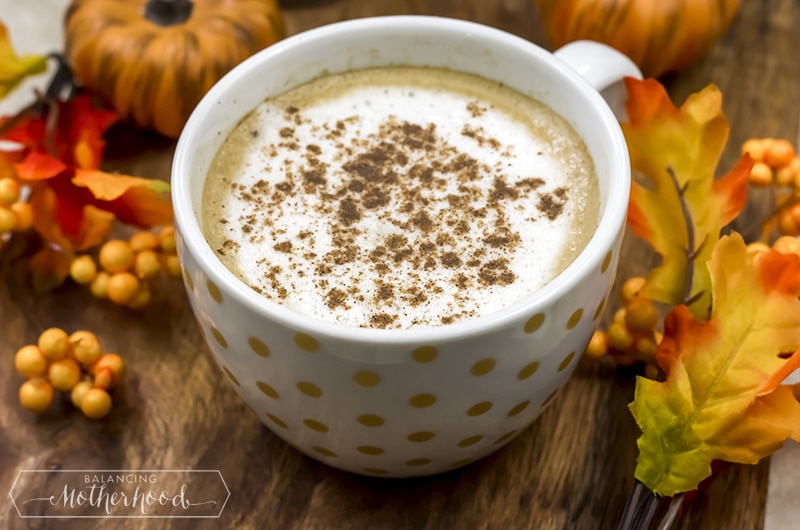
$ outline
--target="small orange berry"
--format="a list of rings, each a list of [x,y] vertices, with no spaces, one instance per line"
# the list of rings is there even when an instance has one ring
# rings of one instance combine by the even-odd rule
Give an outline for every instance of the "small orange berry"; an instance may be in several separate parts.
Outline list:
[[[34,217],[33,208],[31,204],[27,202],[15,202],[8,208],[15,214],[16,222],[14,229],[15,232],[23,232],[29,230],[33,225]]]
[[[797,173],[792,166],[792,163],[776,170],[774,174],[775,183],[779,186],[788,187],[794,187],[797,177]]]
[[[93,296],[102,299],[108,298],[108,294],[110,279],[111,278],[110,274],[105,271],[101,271],[96,274],[90,285],[90,290]]]
[[[793,254],[800,255],[800,241],[797,237],[789,236],[780,236],[773,244],[774,249],[784,254]]]
[[[176,254],[171,254],[166,256],[165,264],[168,274],[173,277],[177,278],[181,276],[181,266],[179,258]]]
[[[47,366],[48,360],[41,351],[37,345],[27,345],[19,349],[15,355],[15,368],[20,374],[28,378],[42,376],[47,370]]]
[[[142,250],[137,253],[135,257],[135,268],[137,276],[142,279],[154,277],[161,272],[161,263],[158,255],[152,250]]]
[[[785,235],[796,236],[800,235],[800,227],[797,222],[790,209],[788,209],[780,212],[777,219],[778,230]]]
[[[112,275],[108,283],[108,297],[115,303],[123,305],[130,303],[135,297],[139,289],[139,282],[135,275],[128,272],[119,272]]]
[[[645,335],[637,338],[635,341],[634,348],[641,358],[646,359],[650,359],[654,358],[658,346],[653,336],[649,335]]]
[[[763,161],[764,151],[764,143],[761,139],[753,138],[744,142],[741,149],[741,155],[748,154],[755,162],[759,162]]]
[[[111,240],[102,245],[99,255],[99,260],[102,267],[107,271],[111,273],[115,273],[127,271],[133,265],[134,255],[129,243],[121,240]]]
[[[760,242],[753,242],[746,245],[746,250],[748,254],[758,254],[769,251],[770,247],[766,243]]]
[[[93,387],[97,388],[101,388],[106,390],[110,389],[114,387],[114,377],[113,373],[109,367],[103,367],[96,370],[95,371],[93,383]]]
[[[9,177],[0,178],[0,206],[9,206],[18,201],[20,196],[20,187],[18,182],[14,179]]]
[[[107,370],[110,371],[110,386],[105,388],[111,388],[118,385],[124,377],[126,372],[126,367],[124,361],[119,355],[112,353],[107,353],[102,355],[100,359],[92,366],[92,371],[95,377]],[[96,380],[95,384],[99,387]]]
[[[70,276],[76,283],[84,285],[89,284],[94,280],[97,274],[97,267],[91,256],[87,255],[82,255],[75,258],[70,265]]]
[[[590,359],[597,360],[608,354],[608,347],[605,334],[600,331],[595,331],[588,344],[584,352],[585,356]]]
[[[645,332],[652,331],[657,324],[659,316],[654,304],[648,299],[636,297],[626,307],[626,315],[625,322],[630,331],[637,332]]]
[[[99,388],[91,388],[83,394],[80,404],[81,411],[88,417],[94,419],[99,419],[107,415],[111,408],[112,403],[110,395],[104,390]]]
[[[151,250],[156,248],[159,244],[158,237],[153,233],[146,231],[138,231],[130,238],[129,243],[134,252],[139,252],[145,250]]]
[[[70,343],[72,344],[75,357],[78,362],[85,366],[90,366],[100,358],[102,354],[102,350],[99,341],[94,333],[87,331],[82,330],[72,333],[69,337]]]
[[[51,361],[58,360],[66,357],[71,351],[71,346],[67,333],[63,330],[59,328],[49,328],[40,334],[38,341],[38,346],[42,353]]]
[[[169,253],[175,253],[176,247],[175,235],[173,226],[169,226],[163,228],[159,234],[159,242],[161,247],[164,252]]]
[[[84,380],[79,382],[73,387],[71,391],[70,396],[71,401],[75,407],[80,408],[83,398],[86,394],[92,387],[91,381]]]
[[[607,335],[607,343],[610,348],[620,351],[626,351],[634,344],[634,338],[630,332],[622,322],[615,322],[608,328]]]
[[[771,142],[765,150],[764,155],[764,161],[775,169],[780,168],[789,164],[796,154],[794,146],[787,140],[783,139],[776,139]]]
[[[774,176],[772,168],[764,162],[755,162],[748,177],[748,182],[755,187],[768,187],[773,181]]]
[[[63,359],[58,360],[51,363],[48,369],[48,379],[54,388],[61,391],[68,391],[80,381],[82,373],[79,364],[73,359],[68,357]]]
[[[621,297],[624,304],[628,303],[637,296],[646,283],[646,279],[643,277],[632,277],[627,280],[624,283],[621,290]]]
[[[45,379],[40,377],[30,379],[22,384],[19,390],[19,400],[23,407],[33,412],[39,413],[43,412],[49,408],[53,400],[53,388],[49,382]]]

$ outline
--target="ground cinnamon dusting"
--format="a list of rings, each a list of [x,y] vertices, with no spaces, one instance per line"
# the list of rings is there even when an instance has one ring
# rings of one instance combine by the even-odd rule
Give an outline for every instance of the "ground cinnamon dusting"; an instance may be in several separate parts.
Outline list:
[[[288,278],[312,276],[325,306],[332,311],[347,311],[362,301],[366,302],[365,327],[394,328],[407,309],[424,306],[443,292],[451,293],[454,300],[438,320],[442,325],[477,316],[466,302],[475,290],[512,286],[518,278],[509,261],[523,242],[518,227],[508,219],[519,203],[532,204],[531,211],[541,213],[529,223],[552,221],[562,216],[571,196],[567,187],[547,190],[545,176],[508,174],[503,164],[489,165],[473,157],[470,151],[447,140],[433,123],[415,123],[391,115],[372,133],[362,132],[360,115],[325,123],[311,122],[300,108],[290,105],[282,109],[285,126],[277,130],[277,140],[260,148],[271,157],[263,169],[264,177],[249,185],[231,184],[231,193],[248,207],[232,214],[238,219],[241,240],[264,243],[288,259],[281,268],[265,259],[263,281],[253,288],[278,301],[286,299],[291,288]],[[510,156],[508,148],[481,127],[465,122],[459,133],[477,146]],[[290,202],[310,209],[309,217],[324,220],[322,225],[281,228],[270,220],[282,218]],[[465,105],[469,116],[480,118],[489,110],[483,102],[471,101]],[[228,238],[214,250],[221,255],[235,253],[239,244]],[[322,143],[303,141],[301,131],[311,128]],[[258,143],[264,135],[256,129],[248,129],[246,136]],[[353,243],[369,233],[371,238],[369,247]],[[374,279],[362,280],[361,270],[370,270]],[[293,154],[281,160],[280,152]],[[373,232],[374,223],[379,223],[380,229]]]

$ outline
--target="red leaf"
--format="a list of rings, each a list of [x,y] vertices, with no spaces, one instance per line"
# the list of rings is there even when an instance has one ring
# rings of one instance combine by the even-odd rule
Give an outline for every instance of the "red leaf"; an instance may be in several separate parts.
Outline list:
[[[67,166],[63,162],[48,155],[38,152],[30,151],[21,163],[15,164],[16,171],[20,179],[27,180],[43,180],[52,178],[66,170]]]

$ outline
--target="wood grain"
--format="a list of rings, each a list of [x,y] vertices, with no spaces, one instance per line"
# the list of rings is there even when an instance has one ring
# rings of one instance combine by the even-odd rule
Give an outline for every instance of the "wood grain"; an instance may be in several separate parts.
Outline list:
[[[465,468],[430,478],[393,480],[367,478],[333,470],[297,453],[269,432],[235,394],[211,360],[179,283],[165,284],[149,308],[138,313],[92,299],[84,289],[71,284],[44,298],[33,297],[17,252],[25,252],[25,241],[16,241],[3,253],[0,289],[0,349],[5,359],[0,366],[0,489],[9,490],[20,469],[219,469],[232,493],[221,519],[201,520],[56,520],[20,519],[6,496],[1,502],[0,526],[10,529],[47,528],[70,529],[360,529],[614,529],[632,482],[638,432],[627,410],[634,386],[633,373],[583,364],[543,417],[500,452]],[[729,33],[704,59],[682,75],[663,80],[677,102],[711,82],[723,89],[725,112],[733,125],[729,145],[719,166],[724,172],[733,165],[742,141],[751,136],[785,137],[797,142],[800,113],[800,3],[796,0],[743,1],[741,11]],[[17,390],[22,381],[10,360],[17,347],[31,342],[49,326],[96,331],[107,350],[121,353],[129,363],[130,377],[114,396],[114,410],[105,421],[87,421],[64,400],[44,416],[32,416],[17,405]],[[338,20],[375,15],[414,13],[457,17],[494,25],[548,47],[532,0],[343,0],[309,2],[284,10],[291,33]],[[763,529],[768,464],[725,467],[685,506],[679,529]],[[168,179],[173,143],[120,125],[110,133],[107,166],[126,173]],[[620,277],[644,273],[656,260],[643,243],[627,235]],[[735,227],[752,238],[768,199],[755,193]]]

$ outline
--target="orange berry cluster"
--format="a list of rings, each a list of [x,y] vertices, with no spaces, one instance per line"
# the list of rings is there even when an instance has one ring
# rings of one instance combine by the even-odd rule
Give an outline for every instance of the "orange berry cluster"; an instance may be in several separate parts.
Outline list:
[[[23,346],[15,353],[15,369],[28,380],[21,385],[19,392],[20,403],[28,410],[38,413],[46,411],[53,402],[54,390],[69,392],[72,403],[89,418],[98,419],[108,415],[112,402],[109,390],[117,386],[125,375],[126,367],[121,357],[113,353],[104,353],[96,336],[88,331],[77,331],[69,335],[61,328],[49,328],[40,334],[37,344]]]
[[[774,241],[771,247],[765,243],[761,242],[753,242],[747,245],[747,252],[756,255],[767,251],[771,248],[783,254],[794,254],[800,257],[800,239],[793,236],[786,235],[778,238]]]
[[[21,189],[18,181],[13,178],[8,177],[0,178],[0,235],[11,232],[22,232],[28,230],[33,225],[33,212],[30,204],[20,200]]]
[[[147,231],[140,231],[133,234],[128,241],[116,239],[108,241],[101,246],[96,260],[92,255],[86,254],[75,256],[70,267],[70,276],[76,283],[89,286],[91,293],[97,298],[108,299],[117,304],[137,309],[145,306],[151,301],[152,295],[151,289],[153,281],[165,270],[171,277],[180,277],[181,269],[176,250],[174,227],[161,228],[158,234]]]
[[[655,303],[639,294],[646,280],[641,277],[632,277],[624,283],[621,291],[622,307],[616,311],[613,322],[605,332],[599,330],[594,333],[584,353],[587,358],[597,360],[608,357],[614,360],[617,364],[627,366],[641,362],[645,363],[645,373],[647,377],[655,378],[658,372],[655,362],[655,353],[663,335],[656,330],[660,317]]]
[[[776,199],[776,209],[774,218],[770,220],[767,230],[771,229],[773,221],[780,234],[796,236],[800,235],[800,158],[797,154],[794,146],[788,140],[767,138],[761,139],[754,138],[746,141],[742,146],[742,154],[748,153],[755,162],[747,181],[754,187],[764,187],[773,186],[781,192]]]

